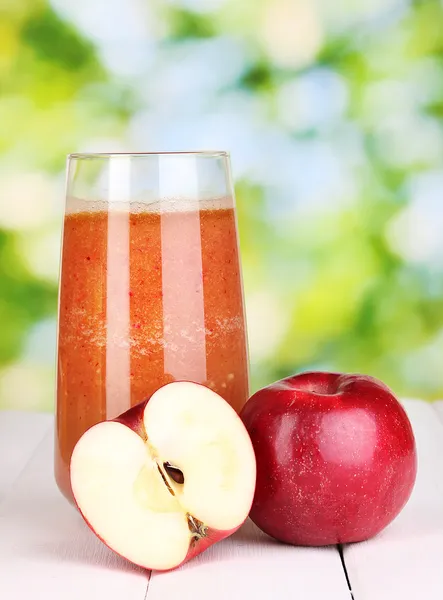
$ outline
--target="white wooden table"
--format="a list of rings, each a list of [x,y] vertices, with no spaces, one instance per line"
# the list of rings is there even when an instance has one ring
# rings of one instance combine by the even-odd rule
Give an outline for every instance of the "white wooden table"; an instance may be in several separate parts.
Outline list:
[[[58,493],[52,474],[53,422],[50,415],[7,412],[0,412],[0,600],[223,600],[350,600],[351,596],[343,564],[337,548],[297,548],[277,543],[260,532],[249,522],[233,537],[217,545],[175,572],[150,574],[125,562],[101,544],[89,530],[75,510]],[[343,558],[354,600],[443,600],[443,402],[432,404],[411,400],[404,402],[415,431],[419,454],[419,473],[413,496],[401,515],[381,534],[371,541],[344,547]]]

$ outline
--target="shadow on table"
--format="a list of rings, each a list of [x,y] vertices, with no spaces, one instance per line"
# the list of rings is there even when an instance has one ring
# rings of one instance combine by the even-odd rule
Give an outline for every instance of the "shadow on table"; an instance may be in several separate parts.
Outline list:
[[[325,548],[301,548],[282,543],[262,532],[249,518],[240,529],[230,537],[212,546],[206,551],[181,567],[178,571],[188,571],[194,569],[200,569],[203,565],[209,568],[215,567],[223,569],[229,561],[231,570],[241,570],[246,563],[255,565],[256,569],[266,568],[271,553],[286,557],[293,555],[294,561],[298,557],[294,555],[301,551],[314,554],[325,553],[337,553],[336,546]],[[155,573],[155,576],[164,576],[168,573]],[[312,564],[316,564],[315,559]]]

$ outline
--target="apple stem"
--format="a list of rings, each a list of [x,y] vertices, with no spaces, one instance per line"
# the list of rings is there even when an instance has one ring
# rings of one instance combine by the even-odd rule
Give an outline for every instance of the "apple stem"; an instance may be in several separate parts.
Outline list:
[[[207,536],[207,526],[202,522],[197,519],[188,513],[187,514],[188,526],[193,538],[193,543],[196,543],[198,540]]]

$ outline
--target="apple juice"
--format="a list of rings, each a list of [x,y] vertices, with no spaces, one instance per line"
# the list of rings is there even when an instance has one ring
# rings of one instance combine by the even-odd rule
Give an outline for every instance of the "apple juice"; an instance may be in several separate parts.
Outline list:
[[[232,198],[216,203],[183,209],[183,205],[158,203],[158,209],[134,203],[97,204],[76,201],[65,216],[60,289],[57,382],[56,446],[55,469],[57,482],[64,495],[72,499],[69,477],[69,465],[74,446],[83,433],[94,424],[115,417],[154,393],[158,388],[169,382],[187,380],[206,385],[222,396],[238,412],[248,398],[248,364],[242,287],[235,215]]]

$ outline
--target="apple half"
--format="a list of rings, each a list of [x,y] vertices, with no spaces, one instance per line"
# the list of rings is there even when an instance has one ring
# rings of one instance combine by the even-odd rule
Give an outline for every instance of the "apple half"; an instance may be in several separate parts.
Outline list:
[[[77,443],[72,456],[70,470],[73,495],[80,511],[89,526],[100,539],[114,551],[141,567],[157,570],[173,569],[236,531],[248,517],[255,491],[256,469],[255,455],[249,435],[236,413],[223,398],[204,386],[188,382],[175,382],[160,388],[149,400],[141,403],[114,420],[100,423],[88,430]]]

